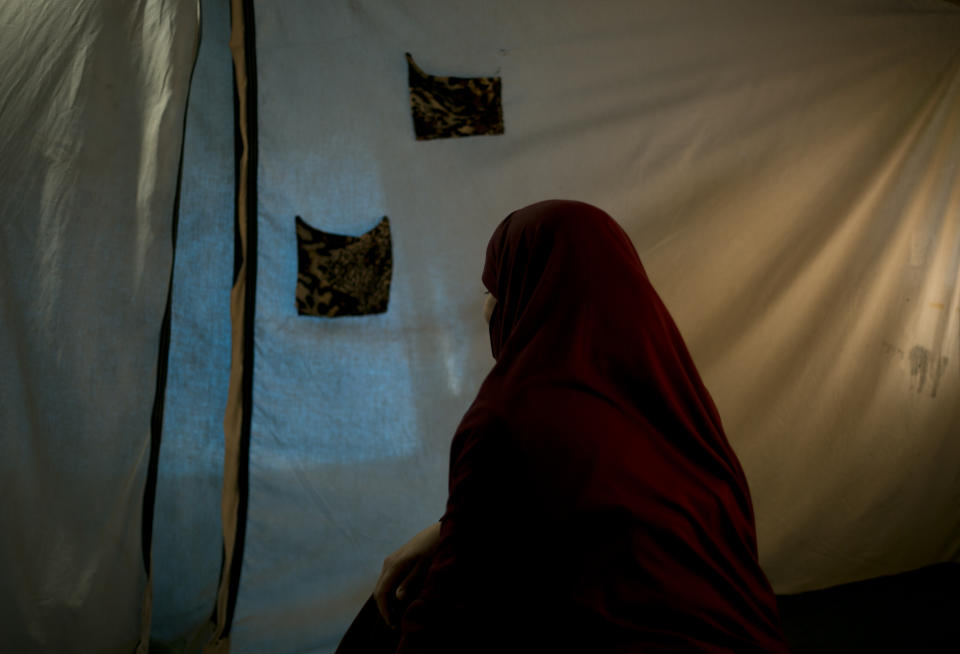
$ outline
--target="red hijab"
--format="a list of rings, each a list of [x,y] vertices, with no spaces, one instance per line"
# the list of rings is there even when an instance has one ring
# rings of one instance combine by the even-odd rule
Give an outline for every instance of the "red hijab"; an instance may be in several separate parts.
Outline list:
[[[405,613],[399,652],[538,651],[620,651],[787,652],[772,590],[759,565],[751,500],[743,471],[724,434],[719,415],[665,306],[651,285],[629,237],[605,211],[580,202],[550,200],[514,212],[499,225],[489,242],[482,282],[497,300],[490,322],[490,340],[496,362],[458,428],[451,449],[449,496],[438,548],[421,592]]]

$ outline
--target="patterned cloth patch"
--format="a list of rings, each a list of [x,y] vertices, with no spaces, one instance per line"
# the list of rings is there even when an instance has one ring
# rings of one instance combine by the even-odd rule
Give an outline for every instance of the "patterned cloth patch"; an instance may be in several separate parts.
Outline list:
[[[462,78],[458,77],[442,77],[425,74],[415,63],[410,53],[406,53],[411,107],[417,140],[424,140],[490,134],[504,134],[501,98],[501,77]]]
[[[298,314],[330,317],[382,313],[387,311],[392,272],[391,234],[388,217],[384,217],[376,227],[357,237],[324,232],[312,227],[296,216],[296,229],[298,248],[298,281],[296,289],[296,303]]]

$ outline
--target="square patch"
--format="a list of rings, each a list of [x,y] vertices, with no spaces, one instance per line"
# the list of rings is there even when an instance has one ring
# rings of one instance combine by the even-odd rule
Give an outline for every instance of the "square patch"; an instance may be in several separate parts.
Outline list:
[[[383,313],[387,311],[392,273],[392,255],[390,225],[386,215],[374,228],[359,236],[333,234],[314,228],[295,216],[298,256],[298,277],[296,291],[297,314],[330,317]]]
[[[504,133],[501,97],[501,77],[479,77],[471,78],[434,76],[426,73],[417,66],[410,53],[406,53],[411,107],[417,141]]]

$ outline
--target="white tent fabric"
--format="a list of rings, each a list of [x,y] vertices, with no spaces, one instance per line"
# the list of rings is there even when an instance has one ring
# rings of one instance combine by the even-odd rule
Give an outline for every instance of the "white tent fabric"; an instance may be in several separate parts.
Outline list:
[[[232,648],[236,652],[332,648],[372,586],[384,556],[443,512],[449,438],[491,361],[479,309],[482,254],[492,228],[510,211],[542,198],[582,199],[604,208],[623,223],[674,316],[715,399],[753,490],[763,564],[778,592],[794,592],[894,572],[960,556],[958,318],[960,107],[960,12],[941,2],[488,2],[256,2],[259,103],[259,254],[249,522]],[[395,268],[390,309],[385,316],[332,319],[299,318],[295,311],[295,214],[326,231],[360,235],[387,214],[393,227]],[[410,52],[426,73],[502,77],[505,135],[416,142],[410,116],[404,52]]]
[[[156,385],[160,328],[167,296],[172,258],[171,225],[186,98],[198,31],[197,2],[75,0],[68,3],[9,0],[0,4],[0,267],[0,482],[3,492],[0,537],[0,650],[12,652],[131,652],[138,640],[146,575],[141,545],[141,512],[150,441],[150,418]]]
[[[259,127],[257,296],[248,518],[239,593],[229,641],[230,652],[331,652],[372,587],[384,556],[443,513],[450,436],[492,361],[480,312],[482,251],[495,225],[511,210],[556,196],[595,203],[622,222],[685,337],[752,485],[762,563],[777,592],[797,592],[960,558],[960,284],[960,9],[940,0],[700,1],[451,1],[290,0],[255,3]],[[40,4],[16,0],[0,4],[0,113],[0,459],[4,494],[0,546],[3,647],[26,652],[130,652],[136,643],[146,579],[140,544],[140,522],[161,323],[171,267],[171,221],[190,73],[196,49],[197,3],[82,1]],[[221,548],[220,499],[234,245],[233,134],[226,1],[204,0],[203,39],[189,97],[172,302],[171,343],[154,525],[152,634],[158,644],[175,642],[203,624],[213,612]],[[389,216],[395,269],[387,314],[329,319],[297,316],[295,214],[324,231],[358,235]],[[405,51],[429,74],[502,77],[505,135],[416,142],[408,102]]]

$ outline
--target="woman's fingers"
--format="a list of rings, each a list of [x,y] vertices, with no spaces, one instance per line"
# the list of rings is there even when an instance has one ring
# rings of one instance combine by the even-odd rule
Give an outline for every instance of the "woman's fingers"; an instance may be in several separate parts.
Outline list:
[[[381,614],[388,625],[392,627],[389,602],[399,579],[405,571],[395,561],[392,556],[384,560],[383,568],[374,590],[374,598]]]
[[[389,613],[386,606],[386,601],[379,581],[374,591],[374,598],[379,612],[386,623],[391,626],[390,623]]]
[[[402,600],[409,595],[411,589],[418,587],[427,569],[428,558],[424,557],[419,559],[417,563],[402,581],[397,589],[396,596],[398,600]]]
[[[440,532],[440,524],[436,523],[424,529],[407,543],[384,560],[381,572],[375,586],[373,595],[379,611],[386,623],[393,628],[391,617],[397,602],[402,602],[417,592],[417,587],[428,568],[431,556],[437,545]]]

